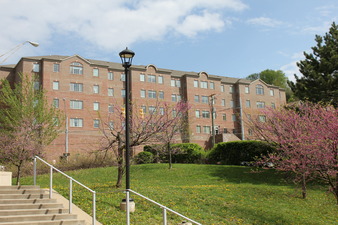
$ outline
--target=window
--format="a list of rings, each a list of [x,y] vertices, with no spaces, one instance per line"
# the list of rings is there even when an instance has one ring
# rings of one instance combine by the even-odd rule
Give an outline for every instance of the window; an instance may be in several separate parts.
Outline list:
[[[71,100],[70,103],[70,108],[73,109],[83,109],[83,101],[79,100]]]
[[[224,85],[221,85],[221,92],[225,92],[225,90]]]
[[[226,121],[226,114],[222,114],[223,121]]]
[[[125,81],[125,77],[126,78],[124,73],[123,72],[120,76],[120,80],[123,81]]]
[[[94,77],[98,77],[99,75],[99,69],[98,68],[94,68],[93,71],[93,75]]]
[[[109,129],[114,129],[114,122],[113,121],[109,121]]]
[[[100,107],[100,103],[98,102],[94,102],[93,105],[93,109],[94,111],[98,111]]]
[[[40,88],[40,82],[38,81],[34,81],[34,85],[33,83],[34,87],[33,85],[34,89],[35,90],[39,90]]]
[[[203,132],[207,134],[210,134],[210,126],[203,126]]]
[[[70,73],[73,74],[77,74],[82,75],[83,73],[83,68],[82,64],[77,62],[73,62],[72,64],[71,62],[70,69]]]
[[[59,81],[53,81],[53,90],[59,90]]]
[[[235,114],[232,114],[232,121],[236,121],[237,119]]]
[[[272,89],[270,89],[270,96],[274,96],[274,90]]]
[[[200,83],[200,87],[203,88],[207,89],[208,87],[208,82],[206,81],[201,81]]]
[[[114,89],[112,88],[108,88],[108,96],[114,96]]]
[[[164,82],[163,76],[158,76],[158,82],[159,84],[163,84]]]
[[[145,98],[146,96],[146,91],[144,90],[140,90],[140,96],[141,98]]]
[[[149,106],[149,108],[148,109],[150,114],[154,114],[156,112],[156,108],[153,106]]]
[[[154,75],[148,75],[148,82],[152,83],[156,83],[156,76]]]
[[[195,95],[194,98],[194,102],[199,102],[200,100],[200,99],[199,95]]]
[[[93,127],[95,128],[99,128],[100,122],[100,120],[98,119],[94,119],[93,122]]]
[[[174,79],[172,79],[171,82],[171,86],[176,87],[181,87],[181,83],[180,80]]]
[[[172,112],[172,116],[174,119],[177,115],[177,113],[176,109],[173,109]]]
[[[215,87],[214,82],[210,82],[210,89],[215,89]]]
[[[272,102],[271,104],[271,108],[275,109],[276,108],[275,103]]]
[[[246,100],[246,107],[249,108],[251,107],[251,104],[250,100]]]
[[[114,73],[110,71],[108,73],[108,80],[114,80]]]
[[[78,92],[82,92],[83,90],[83,84],[81,83],[70,83],[70,91]]]
[[[34,63],[33,66],[33,72],[39,72],[40,70],[40,65],[38,63]]]
[[[197,125],[196,128],[196,133],[201,133],[201,126]]]
[[[221,106],[225,106],[226,104],[226,103],[225,99],[222,99],[221,102]]]
[[[262,85],[256,85],[256,94],[260,95],[264,95],[264,89]]]
[[[177,101],[180,102],[181,100],[181,95],[177,95]]]
[[[70,127],[83,127],[83,119],[79,118],[70,118]]]
[[[126,95],[125,89],[122,89],[121,91],[121,95],[124,99]]]
[[[195,114],[196,118],[200,118],[200,110],[195,110]]]
[[[158,94],[160,99],[164,99],[164,92],[163,91],[159,91]]]
[[[93,85],[93,93],[98,94],[99,92],[99,85]]]
[[[228,133],[227,128],[223,128],[223,133]]]
[[[230,108],[234,108],[235,106],[235,104],[233,100],[231,100],[230,103]]]
[[[59,99],[53,99],[53,105],[55,108],[59,108]]]
[[[171,97],[173,102],[176,102],[177,101],[177,97],[176,94],[172,94]]]
[[[109,104],[108,107],[108,111],[109,113],[113,113],[114,111],[114,106],[111,104]]]
[[[206,110],[202,111],[202,117],[205,118],[210,118],[210,112],[208,111],[204,111]]]
[[[245,86],[245,93],[247,94],[251,93],[250,92],[249,86]]]
[[[203,96],[201,97],[202,103],[204,103],[208,104],[209,102],[209,97],[207,96]]]
[[[156,91],[149,90],[148,93],[148,98],[152,98],[156,99],[157,98],[156,95]]]
[[[234,87],[235,86],[231,85],[229,87],[229,93],[234,93]]]
[[[194,87],[197,88],[199,87],[199,81],[198,80],[194,80]]]
[[[248,129],[248,133],[250,137],[251,135],[252,137],[253,133],[252,129]]]
[[[164,115],[164,108],[162,107],[159,108],[160,114],[160,115]]]
[[[145,106],[141,106],[141,108],[143,111],[143,113],[146,113],[147,111],[147,107]]]
[[[265,102],[259,101],[257,102],[256,103],[257,108],[265,108]]]
[[[140,80],[141,82],[145,82],[145,74],[140,74]]]
[[[53,64],[53,72],[59,72],[60,70],[60,64]]]
[[[266,122],[266,116],[262,115],[259,115],[258,118],[259,121],[262,122]]]

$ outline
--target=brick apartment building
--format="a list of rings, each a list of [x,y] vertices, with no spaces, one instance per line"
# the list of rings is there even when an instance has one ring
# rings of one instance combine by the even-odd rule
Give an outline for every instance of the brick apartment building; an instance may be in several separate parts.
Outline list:
[[[199,144],[203,147],[210,148],[212,141],[212,123],[215,131],[216,142],[243,139],[250,139],[252,135],[247,126],[247,120],[252,116],[257,116],[260,108],[269,107],[277,107],[286,103],[285,91],[281,88],[267,84],[260,80],[251,81],[242,79],[211,75],[206,72],[191,72],[163,69],[150,64],[146,66],[131,66],[131,98],[145,110],[158,100],[169,102],[188,101],[191,106],[188,116],[188,123],[189,131],[185,141]],[[70,56],[51,56],[24,57],[17,64],[0,66],[0,79],[7,79],[14,84],[18,80],[18,73],[39,75],[40,80],[36,83],[46,90],[48,99],[54,106],[63,110],[67,116],[69,125],[68,144],[66,144],[65,132],[61,133],[57,139],[47,148],[48,154],[52,159],[56,159],[64,153],[67,145],[67,151],[71,154],[94,150],[100,137],[98,112],[107,114],[115,104],[123,105],[125,91],[124,86],[124,69],[120,63],[86,59],[78,55]],[[212,121],[212,107],[214,111],[214,118]]]

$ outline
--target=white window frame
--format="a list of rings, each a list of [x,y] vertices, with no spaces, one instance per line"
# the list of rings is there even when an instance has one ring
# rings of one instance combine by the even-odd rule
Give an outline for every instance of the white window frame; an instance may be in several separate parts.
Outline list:
[[[140,80],[141,82],[145,82],[145,74],[140,74]]]
[[[97,68],[93,68],[93,76],[95,77],[99,77],[99,69]]]
[[[152,83],[156,83],[156,75],[149,75],[148,73],[147,78],[147,82]]]
[[[157,94],[156,91],[152,90],[148,90],[148,98],[156,99],[157,98]]]
[[[99,128],[100,126],[100,120],[98,119],[94,119],[93,122],[93,127],[95,128]]]
[[[70,83],[70,91],[79,92],[83,92],[83,84],[81,83]]]
[[[83,73],[83,65],[81,63],[77,62],[74,62],[70,64],[70,72],[71,74],[82,75]]]
[[[164,77],[162,76],[158,76],[158,82],[159,84],[163,84],[164,82]]]
[[[146,90],[140,90],[140,97],[142,98],[146,98]]]
[[[114,80],[114,73],[112,71],[108,71],[108,72],[107,76],[108,80]]]
[[[208,82],[206,81],[200,81],[200,88],[207,89],[208,89]]]
[[[93,85],[93,93],[95,94],[99,94],[100,90],[100,89],[99,85]]]
[[[59,90],[59,81],[53,81],[53,90]]]
[[[112,97],[113,95],[114,97],[114,88],[108,88],[108,96]]]
[[[81,118],[70,118],[70,127],[83,127],[83,119]]]
[[[95,111],[99,111],[100,109],[100,103],[98,102],[94,102],[93,105],[93,110]]]

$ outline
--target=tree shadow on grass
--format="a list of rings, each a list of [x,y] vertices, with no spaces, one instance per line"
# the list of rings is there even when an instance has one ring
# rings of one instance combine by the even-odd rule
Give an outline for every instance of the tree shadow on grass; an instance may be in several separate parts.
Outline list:
[[[219,177],[219,179],[229,182],[234,183],[245,183],[257,184],[280,185],[290,185],[285,180],[286,174],[272,169],[265,169],[253,167],[232,166],[218,165],[220,166],[215,166],[210,175],[215,177]]]

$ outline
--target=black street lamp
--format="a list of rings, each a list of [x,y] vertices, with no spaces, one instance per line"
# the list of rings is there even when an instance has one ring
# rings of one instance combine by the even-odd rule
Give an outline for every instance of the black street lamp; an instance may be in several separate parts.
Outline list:
[[[126,138],[125,142],[125,146],[126,174],[126,186],[127,192],[130,188],[130,80],[129,69],[132,64],[132,60],[135,54],[135,53],[127,48],[126,49],[120,52],[119,55],[121,59],[122,63],[123,68],[124,66],[125,72],[125,138]]]

